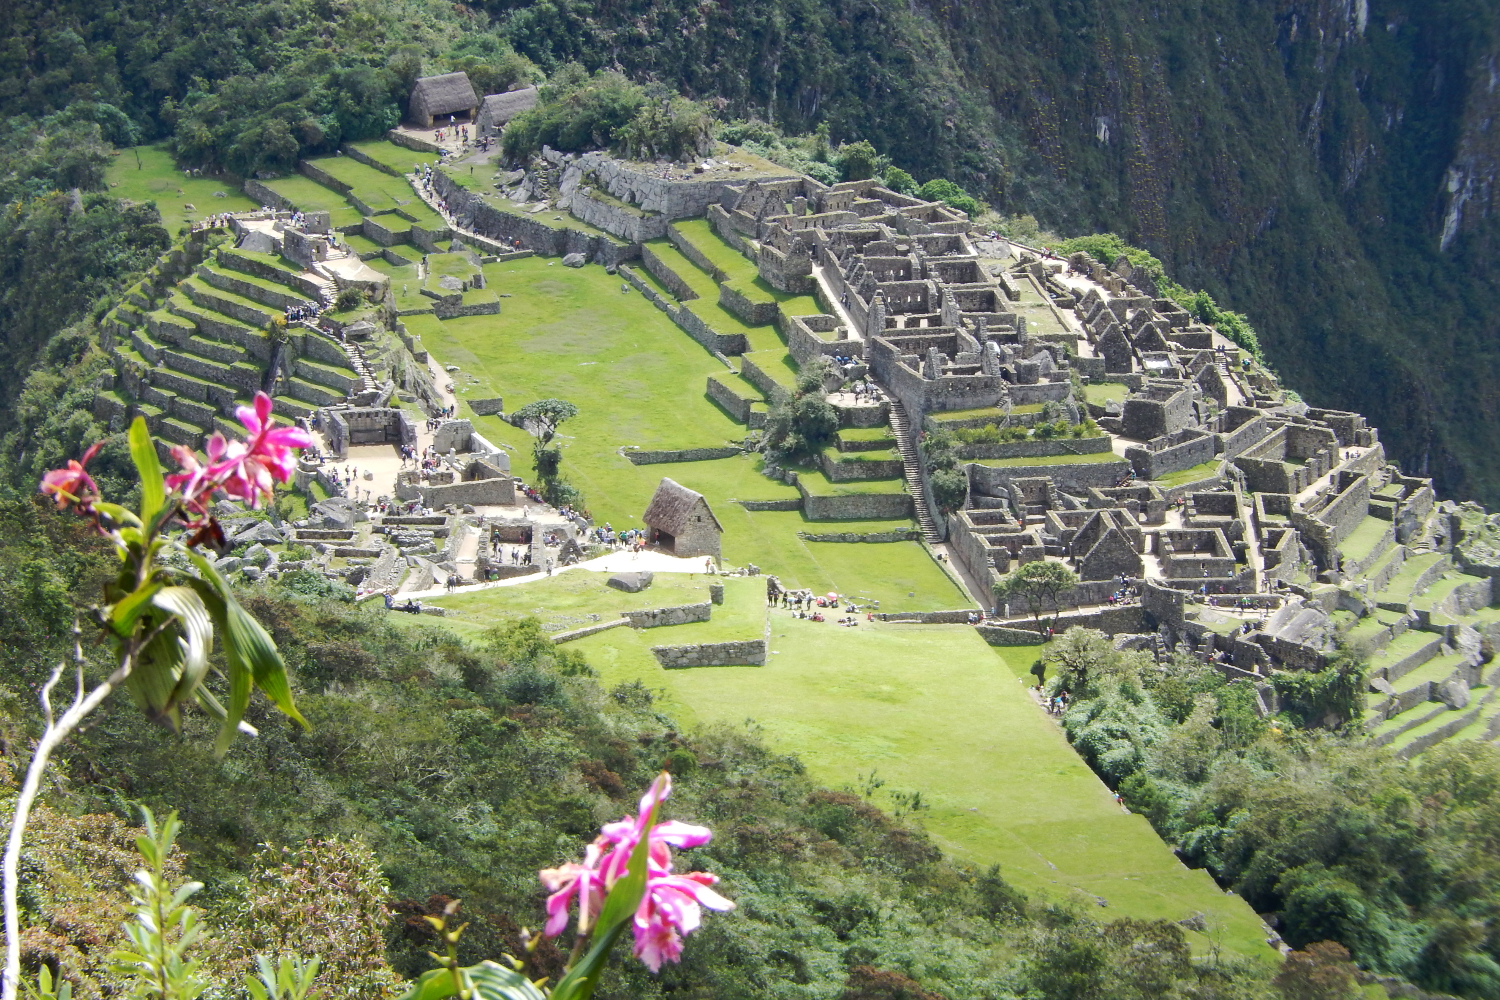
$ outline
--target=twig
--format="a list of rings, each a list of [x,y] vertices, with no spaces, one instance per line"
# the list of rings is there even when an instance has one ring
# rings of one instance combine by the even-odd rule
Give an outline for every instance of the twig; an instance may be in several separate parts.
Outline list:
[[[46,725],[35,749],[16,803],[0,873],[3,884],[4,927],[6,939],[6,963],[0,982],[0,1000],[16,1000],[20,976],[20,950],[18,901],[18,865],[26,826],[52,753],[131,673],[138,653],[171,624],[169,619],[127,646],[118,669],[91,691],[85,692],[80,631],[75,621],[73,658],[77,669],[77,686],[72,704],[60,718],[54,719],[50,693],[60,679],[65,663],[59,663],[40,694]]]

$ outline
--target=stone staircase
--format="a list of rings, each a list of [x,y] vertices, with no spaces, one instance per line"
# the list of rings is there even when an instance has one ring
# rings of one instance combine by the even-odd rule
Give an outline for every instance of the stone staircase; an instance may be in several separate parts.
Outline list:
[[[906,487],[913,499],[918,521],[926,539],[930,542],[940,542],[942,538],[927,499],[922,475],[921,460],[904,406],[899,399],[887,393],[889,401],[889,421],[903,461]]]
[[[350,363],[350,368],[359,376],[361,384],[361,391],[365,392],[377,390],[378,385],[369,368],[362,349],[356,344],[344,341],[341,345]]]

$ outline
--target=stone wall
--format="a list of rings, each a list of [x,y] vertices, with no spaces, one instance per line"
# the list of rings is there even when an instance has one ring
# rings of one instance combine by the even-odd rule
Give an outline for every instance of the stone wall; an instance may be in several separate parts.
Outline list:
[[[823,472],[831,482],[839,482],[899,478],[904,475],[905,468],[902,458],[882,459],[861,458],[862,452],[834,453],[823,452],[819,456]]]
[[[797,485],[802,497],[802,508],[808,519],[816,521],[829,520],[874,520],[908,518],[913,516],[912,498],[907,493],[875,494],[856,494],[833,496],[817,496],[809,494],[799,481]]]
[[[638,257],[638,245],[566,227],[554,229],[537,219],[503,210],[456,183],[440,169],[434,172],[434,190],[448,202],[453,215],[462,227],[505,246],[510,246],[519,238],[523,247],[548,256],[563,256],[570,253],[581,253],[589,260],[609,266]],[[469,232],[454,233],[461,240],[473,240]]]
[[[695,265],[713,277],[716,282],[724,282],[727,278],[726,273],[716,266],[673,225],[666,225],[665,234],[670,243],[685,257]]]
[[[750,420],[751,407],[757,400],[741,396],[729,386],[714,376],[708,376],[706,392],[708,397],[723,408],[737,422],[748,425]]]
[[[646,270],[680,301],[692,300],[699,297],[683,278],[679,275],[657,255],[651,247],[644,245],[641,249],[641,261]]]
[[[795,499],[768,500],[764,501],[740,500],[734,501],[748,511],[795,511],[803,509],[803,501],[800,497]]]
[[[890,622],[929,624],[969,624],[970,617],[977,612],[973,609],[959,609],[955,610],[924,612],[899,612],[879,615],[880,620]]]
[[[958,453],[961,458],[970,460],[987,459],[1004,459],[1026,457],[1044,457],[1066,455],[1100,454],[1111,451],[1111,440],[1107,435],[1095,438],[1036,440],[988,443],[958,443]]]
[[[896,529],[882,532],[818,532],[798,531],[797,536],[804,541],[842,543],[883,543],[903,541],[920,541],[923,533],[917,529]]]
[[[972,491],[987,496],[1008,496],[1007,486],[1013,479],[1043,477],[1051,479],[1059,489],[1075,492],[1087,487],[1113,488],[1130,470],[1130,464],[1122,459],[1118,461],[1073,465],[1050,465],[991,467],[972,463],[967,465]]]
[[[1125,454],[1139,478],[1146,480],[1159,479],[1180,471],[1211,461],[1215,457],[1217,442],[1213,435],[1195,431],[1183,431],[1179,436],[1184,438],[1179,442],[1154,449],[1131,446],[1127,448]]]
[[[662,667],[670,669],[706,666],[728,666],[733,665],[764,666],[767,655],[767,642],[763,639],[711,643],[650,647]]]
[[[630,242],[637,243],[667,235],[667,219],[660,215],[647,213],[597,197],[591,189],[580,187],[573,194],[568,204],[569,210],[582,221]]]
[[[728,284],[720,284],[718,300],[721,306],[748,324],[755,325],[774,323],[780,318],[779,304],[774,301],[753,301]]]
[[[710,621],[712,602],[705,601],[701,603],[622,612],[622,616],[628,620],[633,628],[642,629]]]
[[[622,453],[634,465],[644,465],[701,461],[735,457],[741,454],[742,449],[737,446],[727,446],[665,451],[627,450]]]
[[[749,357],[742,357],[741,362],[741,375],[754,386],[761,391],[767,400],[772,403],[779,401],[784,402],[790,399],[790,392],[767,374]]]

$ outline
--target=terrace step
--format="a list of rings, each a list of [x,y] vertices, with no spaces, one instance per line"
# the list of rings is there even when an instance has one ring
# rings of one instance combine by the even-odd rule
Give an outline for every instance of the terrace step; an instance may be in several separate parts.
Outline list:
[[[928,542],[940,542],[942,538],[928,503],[921,473],[921,458],[910,432],[910,426],[904,406],[898,398],[887,392],[889,403],[889,419],[903,462],[907,491],[912,495],[918,521]]]

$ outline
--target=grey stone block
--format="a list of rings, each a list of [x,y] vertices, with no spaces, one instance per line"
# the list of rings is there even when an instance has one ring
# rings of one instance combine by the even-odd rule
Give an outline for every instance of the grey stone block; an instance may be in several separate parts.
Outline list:
[[[612,575],[607,582],[607,586],[628,593],[637,593],[651,586],[653,574],[649,572],[626,572]]]

